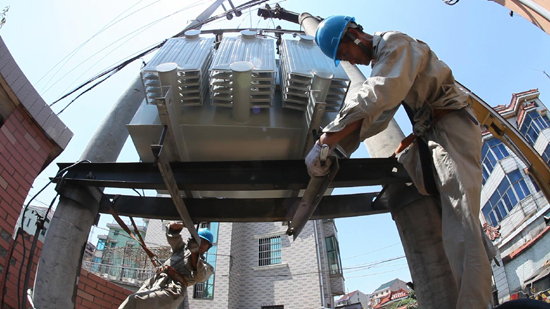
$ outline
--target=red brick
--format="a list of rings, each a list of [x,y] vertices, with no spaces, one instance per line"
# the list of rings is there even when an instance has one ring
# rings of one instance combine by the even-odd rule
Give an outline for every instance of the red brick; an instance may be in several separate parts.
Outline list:
[[[14,132],[13,133],[13,134],[19,143],[18,147],[22,147],[26,150],[32,149],[30,143],[25,139],[23,134],[18,130]]]
[[[85,299],[82,300],[82,305],[84,308],[91,309],[98,309],[98,306],[97,306],[93,303]]]
[[[26,182],[27,182],[32,185],[34,183],[35,177],[34,177],[27,172],[25,172],[23,176]]]
[[[80,276],[87,276],[89,273],[87,270],[83,269],[81,269],[80,274]]]
[[[11,156],[8,152],[7,154],[6,152],[7,156],[0,154],[0,164],[11,176],[15,170],[15,168],[11,166],[10,162],[9,164],[9,158],[10,160]],[[1,148],[0,151],[2,151]]]
[[[118,299],[114,297],[109,295],[105,295],[104,297],[104,301],[105,300],[113,304],[116,304],[120,305],[121,301]]]
[[[92,295],[97,298],[103,298],[104,296],[104,294],[100,291],[96,289],[92,288],[89,286],[85,286],[85,287],[84,291]]]
[[[88,278],[96,282],[100,285],[104,285],[108,283],[107,281],[100,277],[91,273],[89,273],[87,277]]]
[[[39,151],[36,151],[32,148],[31,147],[29,154],[33,160],[38,161],[36,162],[41,162],[45,161],[48,156],[48,152],[45,150],[41,148]]]
[[[30,185],[26,187],[25,187],[22,185],[20,185],[17,191],[20,194],[26,197],[28,194],[30,189]]]
[[[25,198],[26,197],[22,195],[16,191],[13,187],[9,186],[8,187],[6,190],[6,193],[11,196],[14,200],[23,202]]]
[[[33,168],[26,171],[28,171],[32,174],[30,175],[38,175],[38,172],[41,171],[43,162],[33,162],[29,168]],[[34,171],[35,172],[30,172],[30,170]]]
[[[110,308],[111,307],[111,303],[106,301],[102,299],[95,298],[94,303],[106,308]]]
[[[24,114],[18,109],[14,109],[12,115],[16,117],[19,121],[17,122],[20,122],[24,120],[25,118],[24,119]],[[12,119],[11,116],[10,119]],[[19,108],[21,108],[20,106]]]
[[[81,275],[79,278],[79,282],[81,282],[86,285],[91,287],[92,288],[96,288],[97,284],[97,283],[93,281],[88,278]]]
[[[17,182],[20,185],[28,190],[29,190],[32,184],[32,182],[28,182],[23,176],[24,174],[28,174],[23,170],[16,170],[13,175],[13,177]]]
[[[98,285],[97,288],[97,290],[102,292],[108,295],[114,296],[115,295],[115,291],[111,288],[108,286],[104,286]]]
[[[13,198],[9,196],[6,194],[4,194],[5,190],[1,189],[0,192],[2,192],[2,197],[0,200],[0,207],[4,208],[4,209],[9,207],[10,208],[13,201]]]
[[[33,123],[28,121],[23,121],[22,123],[21,121],[21,125],[18,129],[19,132],[24,136],[27,131],[31,136],[35,137],[38,134],[33,126]]]
[[[4,145],[5,148],[7,145],[11,145],[11,143],[4,134],[3,132],[0,132],[0,145]]]
[[[122,293],[116,292],[115,291],[115,295],[114,297],[121,300],[122,301],[126,299],[127,297],[127,295]]]
[[[22,161],[20,158],[21,157],[26,161],[29,163],[31,163],[35,160],[34,159],[28,151],[22,147],[16,147],[16,153],[12,153],[12,155],[19,158]],[[20,164],[24,164],[24,162],[20,162],[22,163]],[[18,157],[17,154],[19,154],[19,157]],[[34,153],[34,150],[33,151]]]
[[[9,294],[14,294],[15,296],[17,292],[16,291],[12,291],[12,293],[6,293],[4,300],[5,304],[14,308],[18,308],[18,302],[13,299],[9,297]]]
[[[83,298],[83,300],[88,300],[93,302],[94,300],[94,296],[86,292],[81,290],[77,290],[77,296],[79,296]]]
[[[36,178],[40,169],[40,164],[33,162],[33,164],[24,164],[22,165],[24,170],[31,176]]]

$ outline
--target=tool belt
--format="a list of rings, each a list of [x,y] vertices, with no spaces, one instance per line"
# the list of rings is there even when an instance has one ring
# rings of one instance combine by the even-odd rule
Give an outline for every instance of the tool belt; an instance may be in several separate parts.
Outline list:
[[[438,195],[438,191],[434,177],[435,176],[432,156],[427,143],[422,139],[413,133],[403,139],[391,157],[398,157],[398,162],[403,164],[418,191],[423,195]],[[432,131],[437,122],[445,116],[456,111],[462,112],[473,122],[478,124],[476,119],[463,108],[461,109],[447,109],[431,110],[432,115],[431,122],[426,132]],[[405,109],[413,127],[415,126],[414,113],[408,105],[402,102],[402,104]]]
[[[184,288],[187,288],[188,286],[187,280],[178,272],[172,267],[167,265],[165,265],[160,268],[159,269],[159,273],[166,273],[172,280],[177,282],[181,284]]]

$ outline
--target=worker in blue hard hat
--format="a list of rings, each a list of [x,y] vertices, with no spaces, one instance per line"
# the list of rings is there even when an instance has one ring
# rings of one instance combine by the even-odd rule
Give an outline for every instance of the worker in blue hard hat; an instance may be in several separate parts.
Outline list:
[[[439,196],[442,212],[442,235],[444,247],[459,291],[456,309],[487,308],[491,297],[491,270],[490,261],[496,254],[495,248],[482,231],[479,219],[481,188],[482,184],[481,151],[482,143],[480,127],[468,102],[469,96],[455,81],[450,68],[438,58],[426,43],[399,32],[391,31],[368,34],[349,16],[332,16],[319,23],[315,40],[321,51],[338,65],[340,61],[372,66],[371,76],[364,82],[360,91],[348,97],[335,119],[323,129],[323,133],[306,158],[306,165],[311,176],[316,177],[329,174],[331,160],[325,162],[326,155],[338,144],[350,155],[361,142],[385,129],[401,105],[405,108],[413,125],[413,135],[405,139],[396,151],[397,159],[403,163],[420,194]]]
[[[163,265],[154,277],[146,281],[143,285],[136,293],[132,294],[120,305],[119,309],[144,309],[148,308],[171,309],[176,309],[182,302],[186,295],[187,287],[197,283],[207,281],[212,274],[214,270],[212,266],[206,262],[204,255],[212,246],[214,242],[214,237],[210,230],[206,228],[199,228],[198,233],[201,240],[199,245],[192,237],[188,239],[187,244],[183,239],[181,232],[184,228],[184,224],[180,222],[172,222],[166,225],[166,234],[167,240],[172,249],[172,255]]]

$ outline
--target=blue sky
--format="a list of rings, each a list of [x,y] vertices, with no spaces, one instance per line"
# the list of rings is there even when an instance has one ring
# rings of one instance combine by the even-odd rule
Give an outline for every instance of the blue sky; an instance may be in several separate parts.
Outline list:
[[[510,17],[507,9],[491,1],[462,1],[451,7],[438,0],[374,0],[364,1],[289,0],[279,3],[286,9],[325,17],[336,14],[353,15],[367,32],[397,30],[427,42],[440,58],[452,68],[456,78],[491,105],[509,104],[512,93],[538,88],[542,102],[550,102],[550,80],[541,71],[550,72],[550,36],[519,16]],[[41,1],[19,0],[0,0],[0,8],[11,5],[7,20],[0,34],[23,71],[47,102],[51,102],[86,79],[137,52],[179,32],[209,1],[144,0],[88,1],[62,0]],[[389,214],[336,220],[348,291],[359,290],[369,293],[381,284],[395,278],[411,280],[404,258],[382,263],[377,262],[402,256],[403,252],[397,231]],[[78,100],[62,114],[61,118],[76,134],[66,150],[55,162],[73,162],[77,160],[108,109],[138,72],[141,65],[139,60]],[[275,24],[291,29],[299,28],[277,20],[273,23],[257,19],[255,9],[250,16],[247,11],[241,18],[235,18],[230,22],[218,22],[207,28],[239,27],[271,27]],[[36,180],[31,195],[37,192],[58,169],[51,164]],[[138,156],[128,142],[120,157],[120,161],[138,161]],[[37,205],[49,204],[55,193],[50,189],[38,197]],[[396,119],[407,134],[410,130],[410,124],[403,112],[399,112]],[[353,156],[368,157],[366,150],[362,147]],[[96,242],[95,235],[107,232],[95,229],[91,241]],[[64,101],[53,108],[57,112],[68,102]],[[338,190],[339,194],[362,190]],[[102,219],[102,225],[112,220],[106,217]],[[364,67],[363,71],[367,76],[371,69]],[[178,11],[191,6],[187,11]],[[78,51],[67,57],[74,50]]]

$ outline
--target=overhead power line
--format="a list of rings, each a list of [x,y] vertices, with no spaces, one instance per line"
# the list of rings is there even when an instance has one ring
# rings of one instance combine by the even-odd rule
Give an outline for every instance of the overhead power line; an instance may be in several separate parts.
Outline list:
[[[71,91],[61,97],[49,105],[50,107],[80,90],[86,86],[91,84],[91,86],[80,93],[59,112],[56,114],[58,115],[68,108],[75,101],[84,94],[88,92],[100,84],[132,62],[142,57],[163,46],[167,40],[164,41],[153,47],[137,55],[126,60],[121,63],[98,74]],[[198,23],[189,29],[184,30],[177,33],[172,38],[180,37],[184,35],[187,30],[194,29],[200,29],[202,26],[215,20],[226,16],[224,11],[224,13],[216,15]],[[244,10],[263,3],[268,2],[268,0],[251,0],[235,8],[239,10]]]

